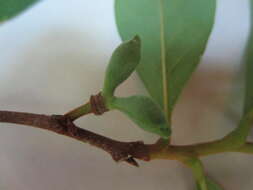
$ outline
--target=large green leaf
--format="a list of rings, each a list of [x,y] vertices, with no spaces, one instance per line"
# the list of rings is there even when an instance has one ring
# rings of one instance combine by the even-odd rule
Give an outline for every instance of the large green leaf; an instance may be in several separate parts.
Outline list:
[[[39,1],[40,0],[0,0],[0,23],[5,21],[17,15],[26,9],[33,4]]]
[[[142,40],[142,58],[137,70],[147,89],[153,98],[163,107],[169,118],[172,110],[184,85],[198,64],[203,53],[214,23],[216,0],[115,0],[115,4],[116,20],[119,32],[123,40],[129,39],[138,33]]]
[[[224,190],[222,187],[211,179],[207,177],[204,179],[206,179],[206,183],[208,190]],[[197,182],[197,190],[202,190],[200,186],[199,186]]]
[[[247,50],[246,55],[246,63],[245,70],[246,68],[245,75],[246,75],[245,80],[245,94],[244,109],[244,113],[246,114],[253,110],[253,1],[251,0],[250,0],[251,6],[251,30],[249,38]]]

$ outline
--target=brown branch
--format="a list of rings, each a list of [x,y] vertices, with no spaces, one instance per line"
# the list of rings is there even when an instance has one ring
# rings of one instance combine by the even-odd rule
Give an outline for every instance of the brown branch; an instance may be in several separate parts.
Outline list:
[[[18,124],[44,129],[66,136],[70,137],[83,142],[88,143],[105,151],[109,153],[115,161],[125,161],[131,165],[138,166],[138,163],[133,159],[135,158],[146,161],[150,161],[149,153],[149,149],[147,145],[140,141],[134,142],[122,142],[111,139],[94,133],[84,129],[78,127],[67,117],[60,115],[51,115],[53,116],[28,113],[16,112],[4,111],[0,111],[0,122],[9,123],[13,123]]]
[[[168,144],[165,140],[160,140],[154,144],[145,144],[141,141],[131,142],[122,142],[111,139],[84,129],[78,127],[72,122],[71,118],[67,117],[64,115],[42,115],[38,114],[17,112],[5,111],[0,111],[0,122],[9,123],[19,124],[48,130],[62,135],[70,137],[83,142],[88,143],[105,151],[109,153],[116,162],[123,161],[135,166],[139,166],[138,165],[134,158],[142,160],[147,161],[155,159],[165,159],[183,161],[193,157],[197,157],[206,156],[212,154],[216,154],[224,152],[237,152],[253,154],[253,143],[246,143],[241,148],[235,149],[228,147],[224,147],[219,144],[223,141],[221,140],[217,140],[215,141],[197,144],[181,146],[173,145]]]

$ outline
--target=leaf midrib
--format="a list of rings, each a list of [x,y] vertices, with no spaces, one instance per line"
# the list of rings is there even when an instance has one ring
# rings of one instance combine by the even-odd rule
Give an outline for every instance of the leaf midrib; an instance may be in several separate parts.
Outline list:
[[[164,4],[163,0],[158,1],[160,2],[160,32],[161,50],[161,60],[162,76],[163,102],[163,107],[167,120],[170,120],[169,108],[168,87],[168,77],[166,61],[166,52],[165,37],[165,33],[164,10]]]

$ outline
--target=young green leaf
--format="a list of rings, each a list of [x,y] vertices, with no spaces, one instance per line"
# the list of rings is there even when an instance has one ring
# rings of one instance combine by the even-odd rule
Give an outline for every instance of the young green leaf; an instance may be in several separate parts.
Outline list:
[[[40,0],[0,0],[0,23],[5,21],[19,14],[23,11],[29,7],[33,4],[39,1]]]
[[[205,177],[208,190],[224,190],[221,186],[208,177]],[[202,190],[199,184],[197,182],[196,186],[197,184],[197,190]]]
[[[246,59],[245,74],[245,91],[244,110],[244,114],[248,114],[251,111],[253,111],[253,72],[253,1],[250,1],[251,5],[251,29],[250,36],[248,41],[248,45],[246,55],[245,61]]]
[[[248,43],[248,45],[245,58],[245,70],[246,68],[245,75],[245,94],[244,105],[243,114],[240,122],[237,128],[230,133],[225,137],[226,141],[224,141],[228,144],[231,144],[234,148],[238,148],[243,145],[246,141],[252,127],[253,113],[253,88],[252,84],[253,80],[253,57],[252,53],[253,49],[253,2],[251,1],[250,0],[251,6],[251,28],[250,37]]]
[[[170,118],[172,110],[184,85],[189,78],[199,62],[205,48],[214,23],[216,0],[116,0],[115,6],[116,16],[116,20],[119,32],[123,40],[127,39],[136,34],[140,35],[142,42],[142,58],[137,70],[147,89],[151,95],[163,108],[169,118]]]
[[[135,36],[132,40],[124,42],[118,47],[116,49],[113,53],[108,66],[106,72],[102,94],[106,97],[112,97],[117,86],[127,79],[135,69],[138,64],[139,64],[140,60],[140,56],[141,42],[139,37]]]
[[[109,108],[112,109],[116,109],[124,113],[125,114],[140,127],[145,130],[159,135],[163,138],[167,139],[170,135],[170,129],[166,120],[165,116],[163,112],[157,104],[149,98],[144,96],[130,96],[132,97],[121,98],[117,98],[115,97],[109,104]]]

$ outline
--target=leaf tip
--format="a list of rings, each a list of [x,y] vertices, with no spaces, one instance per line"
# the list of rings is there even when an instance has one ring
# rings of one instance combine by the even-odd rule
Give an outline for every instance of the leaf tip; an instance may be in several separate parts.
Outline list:
[[[140,54],[141,44],[141,39],[139,35],[135,35],[132,39],[127,42],[127,43],[131,44],[131,46],[139,50],[139,54]]]
[[[136,43],[140,44],[141,43],[141,39],[139,35],[135,35],[131,41],[135,43]]]
[[[167,128],[159,129],[161,130],[159,134],[161,137],[162,138],[165,140],[168,140],[169,139],[171,135],[171,131],[170,128],[166,127]]]

